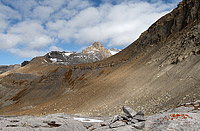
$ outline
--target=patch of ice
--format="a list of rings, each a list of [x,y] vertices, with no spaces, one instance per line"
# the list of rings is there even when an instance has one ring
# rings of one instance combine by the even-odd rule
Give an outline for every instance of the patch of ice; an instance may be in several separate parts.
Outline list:
[[[73,119],[78,121],[91,123],[95,122],[99,123],[97,122],[104,122],[101,120],[93,119],[85,118],[81,118],[73,117],[75,118]]]

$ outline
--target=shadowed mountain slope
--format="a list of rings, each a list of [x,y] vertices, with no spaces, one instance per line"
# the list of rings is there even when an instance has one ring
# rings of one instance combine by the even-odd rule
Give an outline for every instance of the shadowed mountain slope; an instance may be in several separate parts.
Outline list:
[[[199,0],[184,0],[178,4],[177,8],[157,21],[134,42],[119,53],[106,59],[92,63],[72,65],[65,66],[46,63],[46,56],[34,58],[31,63],[14,71],[7,72],[0,75],[1,80],[0,93],[0,110],[1,114],[43,114],[59,112],[64,112],[73,114],[92,115],[112,115],[121,112],[121,105],[128,105],[136,110],[144,110],[146,114],[152,114],[161,110],[165,110],[185,102],[200,99],[200,11],[200,4]]]

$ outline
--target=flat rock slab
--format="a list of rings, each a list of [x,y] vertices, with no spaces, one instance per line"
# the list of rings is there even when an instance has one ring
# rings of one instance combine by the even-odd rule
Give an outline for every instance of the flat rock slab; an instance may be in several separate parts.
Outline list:
[[[73,117],[67,117],[64,115],[62,116],[50,115],[48,116],[42,116],[38,117],[28,116],[10,117],[0,117],[0,130],[7,131],[21,131],[25,130],[32,131],[42,130],[55,131],[82,131],[86,130],[86,127],[84,127],[83,123],[79,121],[73,119]]]
[[[172,130],[196,130],[200,130],[200,113],[167,113],[161,115],[161,114],[150,116],[148,118],[145,123],[145,129],[148,130],[159,130],[163,131]]]

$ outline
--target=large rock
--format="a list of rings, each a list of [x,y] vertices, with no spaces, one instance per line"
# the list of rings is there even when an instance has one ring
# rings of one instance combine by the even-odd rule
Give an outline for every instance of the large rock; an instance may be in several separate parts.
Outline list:
[[[122,108],[123,112],[127,114],[128,116],[133,118],[137,113],[131,108],[127,106],[123,106]]]
[[[137,112],[137,113],[133,118],[139,121],[145,121],[144,112],[142,111],[141,111]]]

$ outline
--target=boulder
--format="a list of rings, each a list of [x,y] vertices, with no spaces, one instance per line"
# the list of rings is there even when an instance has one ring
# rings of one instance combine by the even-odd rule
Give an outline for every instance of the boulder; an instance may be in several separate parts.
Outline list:
[[[131,108],[127,106],[123,106],[122,108],[123,112],[127,114],[129,117],[133,118],[137,113]]]

